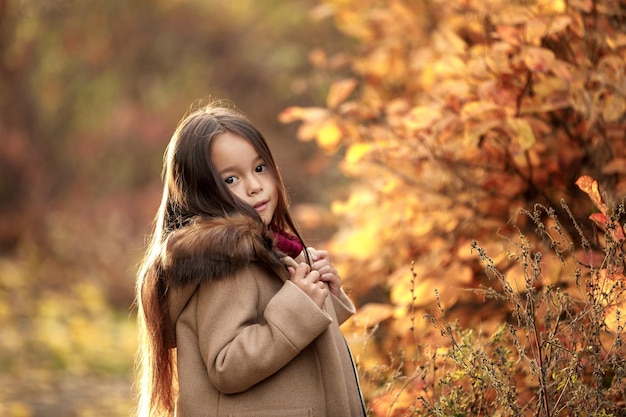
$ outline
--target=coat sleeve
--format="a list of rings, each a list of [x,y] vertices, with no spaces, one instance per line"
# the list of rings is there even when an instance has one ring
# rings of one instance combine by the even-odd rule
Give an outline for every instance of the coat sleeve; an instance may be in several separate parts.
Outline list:
[[[309,297],[290,281],[286,281],[271,298],[262,313],[263,321],[258,315],[259,298],[263,296],[258,285],[271,285],[276,279],[260,268],[251,266],[240,270],[236,274],[201,285],[198,295],[197,319],[200,348],[211,383],[220,391],[229,394],[242,392],[281,369],[325,330],[332,321],[329,315],[320,309]]]
[[[354,314],[356,310],[354,305],[347,295],[345,293],[342,288],[338,297],[331,293],[330,294],[337,317],[338,325],[342,324],[350,317]]]

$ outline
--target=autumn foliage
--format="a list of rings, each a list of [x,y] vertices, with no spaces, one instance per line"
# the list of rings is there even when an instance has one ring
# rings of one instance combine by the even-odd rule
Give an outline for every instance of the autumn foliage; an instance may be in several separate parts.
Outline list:
[[[615,375],[623,364],[609,370],[603,363],[620,358],[623,320],[620,315],[624,260],[621,198],[626,194],[626,4],[616,0],[555,0],[351,1],[329,0],[315,10],[319,16],[332,16],[338,28],[357,43],[354,50],[331,55],[317,49],[311,54],[312,62],[335,78],[328,91],[326,107],[290,107],[279,115],[284,123],[299,122],[298,139],[313,140],[329,154],[341,154],[341,170],[353,181],[349,198],[333,202],[332,210],[341,221],[329,248],[361,310],[345,329],[359,362],[364,388],[373,416],[398,416],[427,411],[432,415],[487,415],[497,409],[504,415],[561,415],[577,408],[557,393],[589,405],[582,386],[594,386],[597,400],[599,391],[616,389],[602,398],[614,406],[624,399],[621,377],[602,382],[600,376]],[[471,366],[457,354],[479,352],[502,366]],[[432,372],[445,362],[453,364],[445,387],[439,386]],[[577,306],[569,321],[552,317],[551,306]],[[576,343],[575,332],[594,331],[586,347]],[[579,362],[591,345],[598,361]],[[571,338],[557,340],[565,321]],[[613,409],[598,400],[593,412]],[[557,361],[539,363],[544,354]],[[526,375],[518,366],[528,359]],[[535,295],[537,309],[528,306]],[[548,345],[554,348],[550,356],[544,350]]]

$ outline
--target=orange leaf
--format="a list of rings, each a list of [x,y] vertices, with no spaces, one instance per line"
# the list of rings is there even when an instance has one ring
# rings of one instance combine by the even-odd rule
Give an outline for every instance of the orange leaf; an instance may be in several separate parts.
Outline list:
[[[347,99],[349,95],[353,92],[357,85],[356,79],[352,78],[341,80],[336,82],[331,85],[327,98],[327,106],[330,108],[336,108],[340,104]]]
[[[278,118],[280,122],[285,123],[290,123],[298,120],[315,122],[319,122],[329,117],[330,113],[328,109],[319,107],[306,107],[292,106],[285,109],[279,114]]]
[[[607,215],[607,206],[600,194],[598,183],[596,180],[588,176],[581,176],[576,182],[580,189],[587,193],[601,213],[594,213],[588,217],[606,232],[608,222],[612,222]],[[619,241],[622,241],[626,239],[623,228],[618,222],[613,222],[614,228],[612,232],[613,238]]]
[[[606,214],[607,208],[600,194],[599,189],[598,182],[590,176],[583,175],[576,181],[576,185],[589,196],[599,210],[604,214]]]
[[[352,317],[353,323],[357,328],[365,329],[373,327],[386,320],[392,317],[394,309],[391,305],[379,303],[367,303],[360,308],[356,314]]]
[[[304,108],[296,106],[292,106],[285,109],[279,114],[278,118],[281,123],[290,123],[302,119],[303,112]]]
[[[594,213],[589,216],[589,218],[604,231],[607,232],[607,226],[609,223],[613,223],[614,227],[611,231],[611,234],[614,239],[618,241],[622,241],[626,239],[622,226],[618,223],[611,220],[607,215],[600,213]]]
[[[589,216],[589,220],[590,219],[603,230],[606,230],[606,226],[609,221],[608,217],[604,214],[600,213],[594,213]]]

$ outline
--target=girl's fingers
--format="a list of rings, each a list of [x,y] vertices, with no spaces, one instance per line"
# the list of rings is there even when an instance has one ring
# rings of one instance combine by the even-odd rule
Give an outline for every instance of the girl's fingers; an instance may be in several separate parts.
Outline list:
[[[288,266],[288,270],[290,271],[291,279],[292,281],[304,279],[310,271],[310,266],[305,263],[301,263],[303,264],[299,264],[296,268],[291,267],[293,266]]]
[[[328,294],[328,289],[324,281],[320,280],[320,275],[318,271],[312,271],[308,272],[308,268],[304,268],[299,266],[292,277],[291,281],[303,291],[321,308]],[[304,273],[306,271],[309,273]]]
[[[289,268],[290,267],[294,269],[297,268],[298,264],[293,258],[289,257],[284,257],[283,260],[284,264]]]

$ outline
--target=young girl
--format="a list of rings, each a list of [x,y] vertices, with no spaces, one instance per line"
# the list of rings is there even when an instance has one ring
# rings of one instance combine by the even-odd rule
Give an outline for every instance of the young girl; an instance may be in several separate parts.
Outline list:
[[[163,198],[156,217],[154,233],[138,275],[137,295],[140,330],[139,368],[141,373],[139,416],[237,416],[256,417],[319,416],[338,417],[365,416],[355,371],[348,348],[338,326],[354,313],[354,307],[341,288],[340,278],[325,251],[306,250],[289,212],[284,184],[263,136],[244,116],[230,108],[208,106],[192,113],[182,121],[172,137],[165,156]]]

